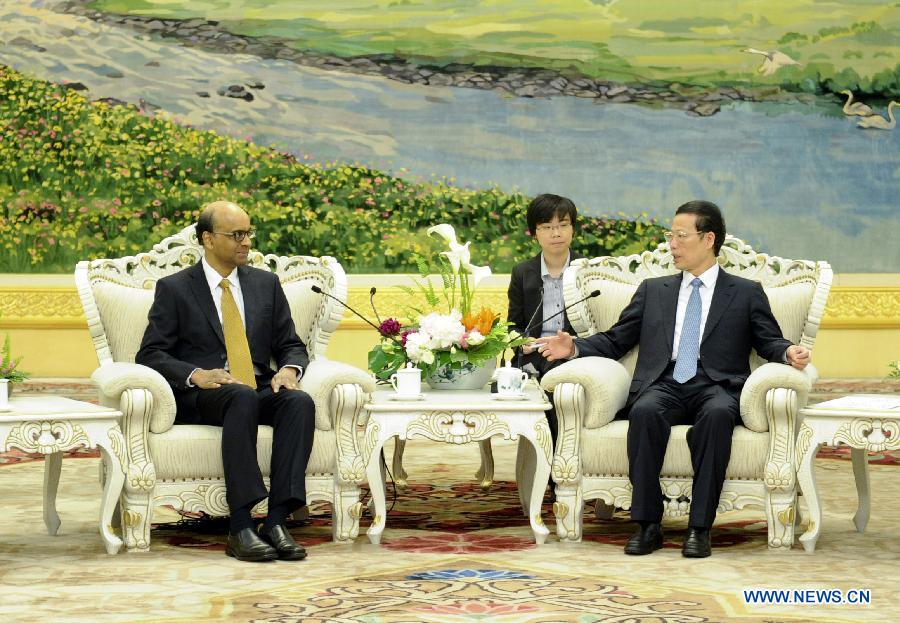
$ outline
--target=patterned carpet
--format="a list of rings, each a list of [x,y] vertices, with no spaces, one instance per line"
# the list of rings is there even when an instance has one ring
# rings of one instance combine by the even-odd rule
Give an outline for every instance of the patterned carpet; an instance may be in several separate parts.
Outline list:
[[[2,621],[179,622],[252,621],[263,623],[337,622],[392,623],[427,621],[682,623],[707,622],[896,621],[894,596],[900,543],[892,537],[900,490],[897,455],[874,456],[870,470],[873,495],[871,517],[866,533],[857,533],[851,520],[857,502],[848,452],[828,450],[820,454],[815,466],[824,508],[823,526],[816,553],[806,554],[798,544],[790,552],[767,550],[764,512],[754,508],[720,516],[713,533],[713,557],[701,560],[686,560],[679,554],[685,523],[667,521],[665,547],[649,557],[625,557],[621,547],[634,528],[623,512],[606,521],[586,513],[584,542],[560,544],[552,534],[546,545],[535,546],[526,519],[519,512],[513,479],[515,444],[495,441],[496,483],[488,492],[476,487],[477,447],[409,442],[405,462],[411,487],[401,492],[389,516],[381,547],[370,544],[364,534],[370,518],[364,517],[360,538],[353,544],[332,544],[328,505],[313,506],[308,520],[290,524],[291,533],[310,550],[307,561],[249,565],[223,555],[226,524],[221,521],[181,521],[170,509],[157,509],[150,553],[106,556],[96,528],[99,509],[98,457],[85,451],[64,460],[57,506],[63,523],[57,537],[46,536],[41,518],[42,460],[17,452],[0,454],[0,609]],[[744,602],[743,588],[871,590],[870,605],[755,605]],[[544,521],[555,527],[549,505],[544,506]]]

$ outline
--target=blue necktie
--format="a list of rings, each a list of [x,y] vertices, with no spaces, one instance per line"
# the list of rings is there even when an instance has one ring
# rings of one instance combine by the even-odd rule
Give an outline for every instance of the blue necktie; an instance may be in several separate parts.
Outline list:
[[[701,314],[702,310],[701,299],[699,293],[699,288],[702,282],[699,278],[694,278],[690,284],[693,288],[689,298],[683,323],[673,376],[678,383],[684,383],[696,376],[697,362],[699,353]]]

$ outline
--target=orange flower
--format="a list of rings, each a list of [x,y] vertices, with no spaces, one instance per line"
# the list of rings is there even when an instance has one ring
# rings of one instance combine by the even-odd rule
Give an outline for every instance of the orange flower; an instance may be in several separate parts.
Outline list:
[[[468,314],[463,317],[463,323],[467,331],[471,331],[474,327],[482,335],[487,336],[493,326],[495,321],[499,318],[499,314],[496,314],[489,309],[482,307],[477,315]]]

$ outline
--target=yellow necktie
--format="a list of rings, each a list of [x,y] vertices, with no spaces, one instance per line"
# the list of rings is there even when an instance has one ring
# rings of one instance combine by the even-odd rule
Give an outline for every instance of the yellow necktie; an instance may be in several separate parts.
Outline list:
[[[255,389],[256,384],[251,355],[244,326],[236,303],[230,288],[230,283],[227,279],[223,279],[220,284],[222,291],[222,320],[227,356],[231,375],[243,383]]]

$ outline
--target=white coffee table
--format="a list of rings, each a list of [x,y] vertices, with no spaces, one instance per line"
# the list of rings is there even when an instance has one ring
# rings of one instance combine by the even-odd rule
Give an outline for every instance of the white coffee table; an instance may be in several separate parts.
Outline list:
[[[805,550],[814,552],[821,528],[822,509],[813,468],[814,459],[820,445],[836,446],[843,444],[850,446],[852,462],[858,498],[858,507],[854,519],[857,530],[863,532],[868,522],[870,510],[870,490],[868,470],[867,452],[881,452],[900,448],[900,396],[878,395],[856,395],[823,402],[800,410],[802,421],[796,443],[796,454],[798,458],[798,482],[806,499],[809,517],[806,531],[799,539]]]
[[[550,432],[544,412],[551,407],[540,388],[530,383],[522,400],[502,400],[485,390],[461,391],[450,390],[436,391],[426,389],[422,400],[393,400],[393,389],[382,389],[373,393],[370,401],[363,407],[368,413],[363,453],[368,458],[367,474],[375,509],[375,516],[367,534],[372,543],[379,545],[386,521],[385,480],[380,459],[385,442],[395,436],[400,442],[413,438],[423,438],[456,445],[485,440],[495,436],[520,441],[517,475],[520,499],[537,543],[544,543],[549,532],[541,518],[540,509],[551,468],[552,448]]]
[[[100,514],[100,532],[108,554],[118,553],[123,541],[113,533],[111,523],[112,515],[124,483],[123,461],[125,448],[123,435],[119,423],[122,414],[117,410],[56,396],[17,396],[10,399],[8,408],[0,412],[0,452],[14,447],[26,452],[45,454],[43,497],[43,515],[45,525],[50,536],[57,534],[61,522],[56,509],[56,498],[61,468],[62,452],[81,447],[90,448],[101,447],[106,476],[103,490]]]

